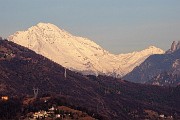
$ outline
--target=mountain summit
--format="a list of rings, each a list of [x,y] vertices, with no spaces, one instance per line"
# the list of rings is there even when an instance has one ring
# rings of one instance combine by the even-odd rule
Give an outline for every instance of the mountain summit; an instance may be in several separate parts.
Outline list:
[[[8,40],[12,41],[18,44],[29,48],[37,53],[42,55],[71,70],[83,73],[84,74],[92,74],[96,75],[100,74],[104,74],[116,77],[121,77],[133,70],[133,68],[137,66],[143,62],[146,58],[153,54],[162,54],[165,52],[164,51],[160,49],[153,46],[151,46],[148,48],[139,52],[134,52],[132,53],[115,55],[110,53],[92,41],[86,38],[78,37],[72,35],[64,30],[63,30],[52,24],[48,23],[40,23],[35,26],[30,27],[27,31],[19,31],[10,36],[9,36]]]

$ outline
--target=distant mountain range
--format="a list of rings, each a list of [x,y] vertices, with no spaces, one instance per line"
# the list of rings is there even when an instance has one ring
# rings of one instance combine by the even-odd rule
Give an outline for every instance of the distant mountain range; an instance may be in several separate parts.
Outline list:
[[[115,55],[105,50],[101,47],[92,41],[86,38],[78,37],[72,35],[64,30],[60,29],[56,26],[52,24],[48,23],[40,23],[35,26],[29,28],[28,30],[24,31],[19,31],[10,36],[9,37],[8,39],[18,44],[26,47],[36,52],[37,53],[42,55],[71,70],[75,71],[80,72],[86,75],[88,74],[95,75],[105,75],[117,77],[121,77],[125,75],[131,71],[137,66],[141,64],[146,58],[153,54],[162,54],[165,52],[164,51],[160,49],[153,46],[151,46],[146,49],[139,52],[131,52],[133,53]]]
[[[27,31],[19,31],[8,37],[8,40],[28,48],[34,51],[39,54],[44,56],[70,70],[82,73],[85,75],[101,75],[112,76],[118,78],[122,78],[132,82],[153,84],[154,85],[170,85],[175,86],[179,84],[179,61],[180,57],[179,56],[180,42],[173,42],[170,49],[165,52],[162,50],[153,46],[151,46],[146,49],[139,52],[131,52],[133,53],[115,55],[105,50],[101,47],[92,41],[86,38],[78,37],[72,35],[64,30],[63,30],[52,24],[48,23],[40,23],[35,26],[30,27]]]
[[[156,85],[165,86],[163,85],[170,86],[176,86],[180,84],[180,41],[177,43],[174,41],[171,46],[171,47],[167,52],[166,50],[166,54],[158,55],[153,55],[146,59],[142,64],[137,67],[131,72],[124,76],[124,79],[134,82],[141,83],[146,83]]]
[[[44,94],[50,94],[54,96],[59,96],[64,97],[67,103],[71,105],[80,107],[85,108],[92,112],[100,114],[103,118],[103,120],[136,120],[153,119],[158,118],[162,114],[169,117],[173,116],[173,118],[178,119],[180,118],[180,105],[178,104],[180,100],[180,94],[179,96],[180,87],[173,88],[169,87],[163,87],[133,83],[119,79],[100,75],[96,77],[91,75],[87,76],[82,75],[78,73],[73,72],[69,70],[66,71],[66,78],[65,75],[65,68],[38,54],[24,47],[18,45],[12,42],[4,40],[0,40],[0,95],[19,96],[26,96],[33,97],[33,87],[39,89],[39,93],[38,96],[42,96]]]

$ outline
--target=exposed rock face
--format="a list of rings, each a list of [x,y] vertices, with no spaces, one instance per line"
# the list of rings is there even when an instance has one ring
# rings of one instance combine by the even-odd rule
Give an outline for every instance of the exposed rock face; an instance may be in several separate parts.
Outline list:
[[[169,50],[174,51],[176,50],[176,42],[174,40],[171,46],[171,49]]]
[[[167,51],[165,52],[168,54],[174,52],[179,49],[180,49],[180,42],[179,40],[176,44],[176,41],[173,41],[173,42],[170,49]]]
[[[176,46],[176,50],[179,50],[180,48],[180,42],[179,40]]]
[[[172,68],[159,74],[151,79],[151,80],[146,83],[154,85],[167,86],[175,86],[180,85],[180,59],[176,59],[172,64]]]

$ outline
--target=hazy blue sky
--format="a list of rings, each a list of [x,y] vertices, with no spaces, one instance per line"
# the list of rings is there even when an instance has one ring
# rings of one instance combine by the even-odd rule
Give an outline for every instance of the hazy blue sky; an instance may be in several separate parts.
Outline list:
[[[0,36],[6,37],[18,30],[25,30],[30,27],[40,22],[49,22],[54,24],[61,28],[66,30],[75,35],[89,38],[97,43],[107,50],[113,53],[124,53],[141,50],[151,45],[154,45],[163,49],[166,50],[169,48],[172,41],[175,40],[175,41],[180,40],[180,0],[0,0]]]

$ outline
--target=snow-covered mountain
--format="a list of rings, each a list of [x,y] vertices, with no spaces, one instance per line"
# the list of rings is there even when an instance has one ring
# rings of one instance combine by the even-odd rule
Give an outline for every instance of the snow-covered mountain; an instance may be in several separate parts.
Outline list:
[[[105,50],[101,47],[92,41],[86,38],[78,37],[72,35],[64,30],[60,29],[56,26],[52,24],[48,23],[40,23],[35,26],[30,27],[27,31],[19,31],[8,37],[8,40],[12,41],[20,45],[27,47],[35,52],[44,56],[69,69],[76,71],[81,72],[84,74],[104,74],[117,77],[121,77],[133,70],[136,66],[140,65],[146,58],[153,54],[162,54],[165,52],[164,51],[160,49],[153,46],[151,46],[146,49],[139,52],[134,52],[132,53],[115,55]]]

